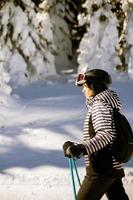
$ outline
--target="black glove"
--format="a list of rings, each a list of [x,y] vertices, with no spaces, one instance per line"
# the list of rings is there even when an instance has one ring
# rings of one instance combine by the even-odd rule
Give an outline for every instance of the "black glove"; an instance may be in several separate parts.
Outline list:
[[[64,154],[66,157],[70,157],[79,158],[86,154],[86,150],[83,144],[78,144],[68,141],[66,142],[65,142],[63,146]]]
[[[74,145],[74,143],[70,141],[68,141],[64,143],[63,146],[64,153],[65,157],[71,157],[70,153],[68,151],[70,147],[70,146]]]

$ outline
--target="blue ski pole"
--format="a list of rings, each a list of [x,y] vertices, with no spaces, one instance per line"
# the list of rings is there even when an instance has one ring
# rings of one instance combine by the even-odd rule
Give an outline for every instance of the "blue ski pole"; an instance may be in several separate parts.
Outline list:
[[[71,174],[72,186],[74,196],[74,200],[77,200],[76,194],[76,190],[74,177],[73,168],[72,160],[73,159],[69,158],[69,165]]]
[[[79,186],[81,186],[80,179],[78,173],[77,167],[76,166],[75,159],[73,158],[69,158],[69,165],[71,174],[72,186],[74,196],[74,200],[77,200],[76,193],[76,189],[74,175],[73,169],[75,169],[75,172],[78,180]]]
[[[79,185],[80,186],[81,186],[81,182],[80,179],[77,168],[76,163],[74,158],[72,159],[75,171]]]

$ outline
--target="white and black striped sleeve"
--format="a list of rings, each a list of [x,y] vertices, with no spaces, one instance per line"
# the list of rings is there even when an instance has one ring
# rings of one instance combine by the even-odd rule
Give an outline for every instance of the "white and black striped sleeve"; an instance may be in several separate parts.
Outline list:
[[[85,141],[83,143],[86,148],[88,154],[91,154],[105,147],[109,144],[111,144],[115,136],[116,135],[114,130],[112,127],[112,120],[111,109],[113,109],[109,106],[105,106],[103,102],[99,101],[95,101],[93,104],[92,111],[92,121],[95,132],[95,136],[89,140]]]

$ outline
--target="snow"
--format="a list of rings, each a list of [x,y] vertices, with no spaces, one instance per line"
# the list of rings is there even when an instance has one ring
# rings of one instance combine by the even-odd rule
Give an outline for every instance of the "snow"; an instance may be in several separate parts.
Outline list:
[[[100,68],[108,70],[111,74],[113,72],[114,66],[121,63],[121,62],[116,52],[116,48],[118,48],[118,41],[119,43],[118,34],[118,29],[117,31],[118,21],[117,19],[108,8],[101,7],[98,11],[93,14],[95,15],[91,18],[90,22],[90,26],[87,33],[84,36],[81,41],[79,51],[80,53],[78,57],[79,69],[79,71],[86,71],[86,69],[95,68]],[[100,17],[103,16],[103,12],[106,19],[104,22],[100,22]]]
[[[13,88],[12,97],[12,101],[7,105],[0,106],[0,110],[1,114],[0,119],[0,183],[0,192],[1,200],[8,200],[9,198],[15,200],[42,200],[46,199],[51,200],[73,200],[73,195],[71,187],[71,178],[67,158],[63,156],[62,146],[65,141],[69,140],[79,142],[82,138],[82,127],[86,111],[85,100],[80,89],[74,85],[74,75],[68,77],[68,83],[62,81],[58,81],[53,84],[43,84],[45,83],[32,84],[28,86],[18,86]],[[133,126],[133,113],[132,100],[133,96],[132,92],[133,86],[133,82],[121,80],[119,81],[115,81],[111,88],[117,91],[123,103],[123,111]],[[130,200],[133,200],[133,194],[132,190],[133,184],[133,160],[125,165],[126,177],[122,180],[127,191],[130,196]],[[77,161],[77,163],[79,174],[82,181],[85,174],[84,161],[82,159]]]
[[[79,25],[81,26],[86,23],[87,28],[86,32],[83,36],[80,43],[78,51],[79,52],[78,59],[77,58],[79,64],[78,71],[81,72],[85,72],[87,69],[100,68],[104,69],[114,76],[120,76],[115,72],[119,69],[116,67],[123,65],[124,67],[124,63],[120,55],[120,51],[121,47],[120,43],[125,42],[124,52],[125,59],[128,66],[128,74],[132,79],[133,75],[133,63],[132,59],[133,55],[133,38],[132,34],[133,28],[132,23],[133,25],[133,14],[132,5],[133,1],[121,0],[121,5],[122,3],[121,9],[125,16],[124,21],[122,22],[122,17],[118,16],[119,10],[117,14],[112,11],[115,3],[112,1],[104,1],[104,5],[102,0],[86,0],[82,6],[86,9],[87,14],[83,13],[78,16]],[[122,34],[118,31],[118,27],[121,27],[121,22],[123,25],[122,30]],[[95,9],[93,8],[95,4]]]
[[[9,97],[8,97],[12,90],[10,86],[8,84],[10,80],[9,74],[7,72],[4,68],[3,65],[4,62],[3,57],[4,57],[1,51],[0,54],[0,73],[1,71],[0,76],[0,96],[1,96],[0,100],[0,104],[2,104],[6,102],[7,104],[8,100]]]
[[[17,6],[12,2],[6,2],[2,8],[1,7],[0,14],[1,18],[0,22],[2,26],[2,31],[0,41],[0,50],[3,55],[4,67],[8,72],[8,74],[12,83],[21,84],[25,84],[29,81],[35,81],[43,79],[48,75],[56,75],[55,62],[54,56],[52,52],[53,48],[53,34],[51,21],[49,13],[45,12],[44,14],[41,10],[36,11],[34,3],[31,0],[27,1],[23,0],[23,3]],[[26,9],[21,8],[22,4],[25,8]],[[38,71],[38,64],[40,67]]]

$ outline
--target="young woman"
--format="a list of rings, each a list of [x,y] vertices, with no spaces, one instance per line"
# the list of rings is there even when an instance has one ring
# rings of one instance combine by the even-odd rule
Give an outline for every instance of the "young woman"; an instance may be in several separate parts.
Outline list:
[[[69,141],[65,142],[63,146],[64,154],[65,156],[70,157],[80,158],[81,156],[85,156],[86,170],[86,175],[81,186],[77,195],[77,200],[100,200],[105,193],[108,199],[109,200],[130,200],[125,192],[122,182],[122,177],[124,177],[124,171],[121,163],[113,157],[112,146],[113,142],[116,137],[116,131],[114,126],[113,117],[113,108],[120,110],[121,106],[120,100],[117,95],[114,91],[108,89],[112,81],[110,75],[106,71],[99,69],[94,69],[89,71],[84,74],[79,74],[76,83],[76,85],[83,87],[82,91],[86,98],[87,107],[88,109],[84,124],[83,131],[83,143],[79,144]]]

